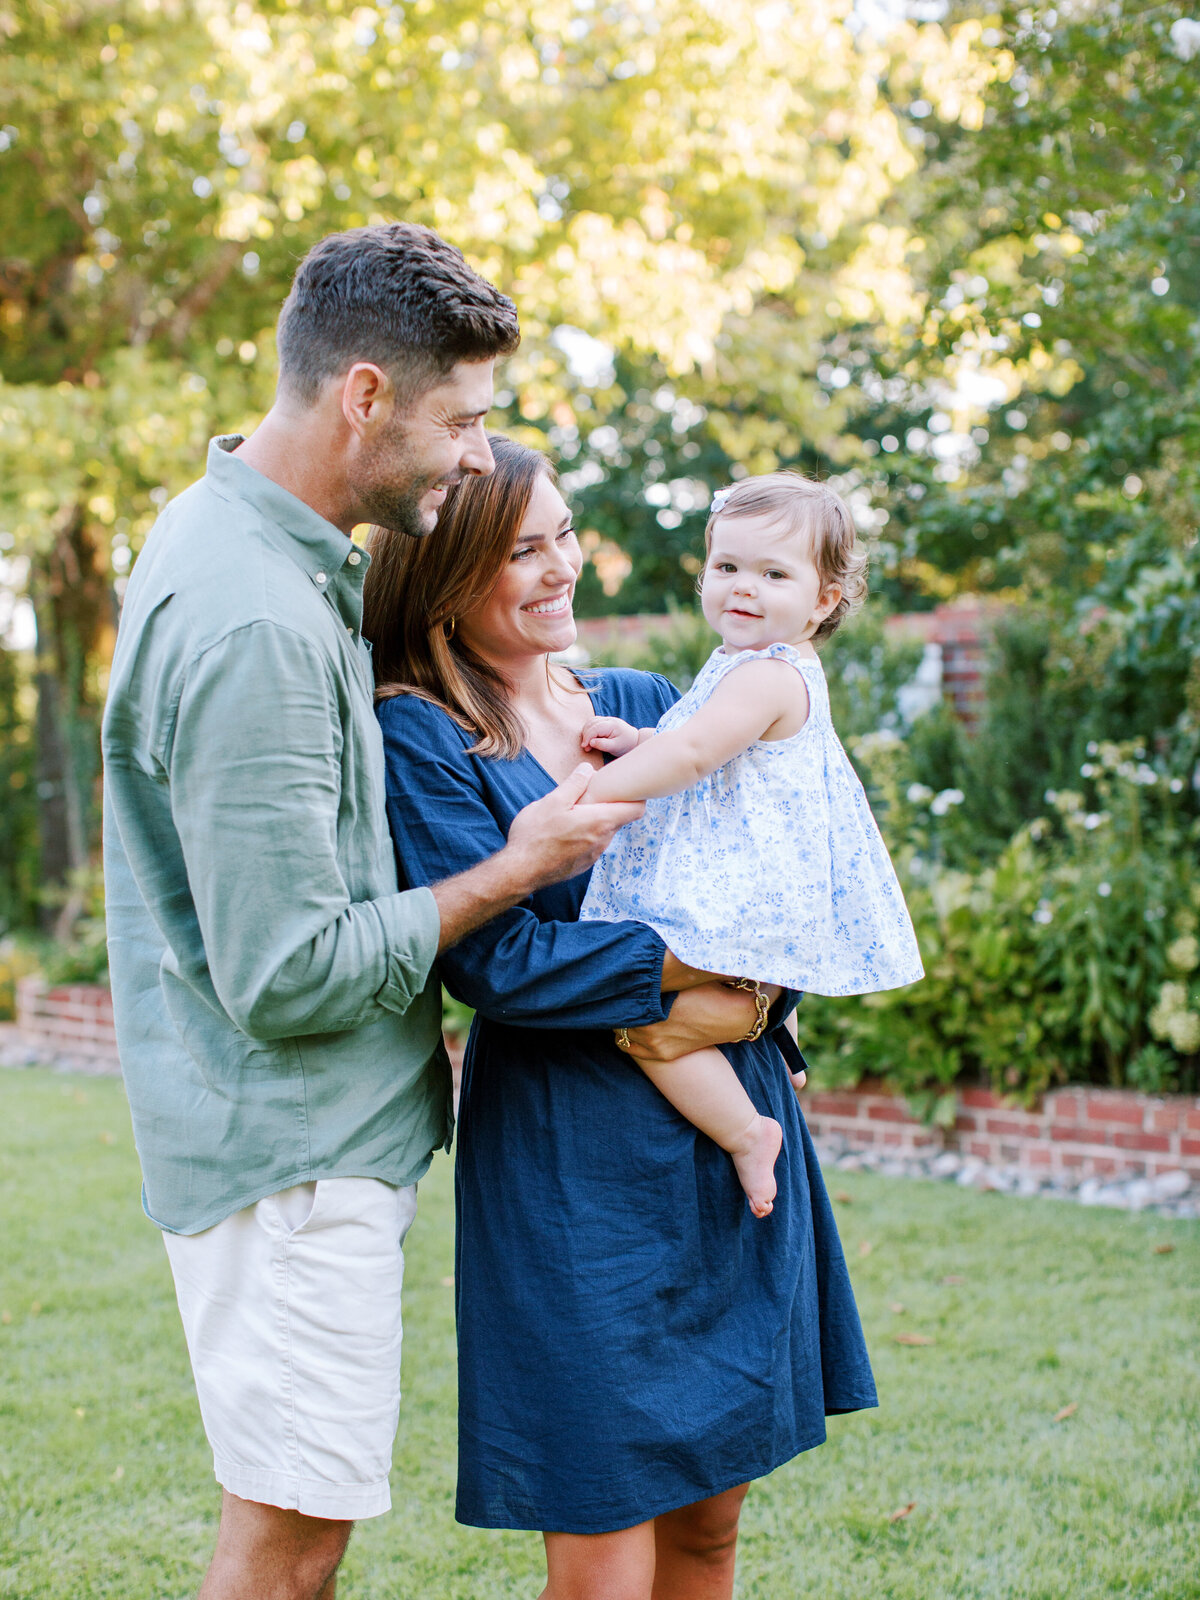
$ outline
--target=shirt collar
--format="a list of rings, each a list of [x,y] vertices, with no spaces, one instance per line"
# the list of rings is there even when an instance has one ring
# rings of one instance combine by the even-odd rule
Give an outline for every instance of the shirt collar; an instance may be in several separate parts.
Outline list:
[[[320,592],[327,594],[343,618],[356,629],[361,626],[363,580],[371,559],[351,539],[299,498],[233,454],[244,438],[237,434],[217,437],[210,441],[205,478],[223,499],[241,501],[257,511],[272,542],[302,569]]]

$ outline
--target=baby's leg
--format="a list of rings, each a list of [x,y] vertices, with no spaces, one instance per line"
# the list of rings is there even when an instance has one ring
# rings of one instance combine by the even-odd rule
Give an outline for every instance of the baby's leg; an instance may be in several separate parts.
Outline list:
[[[732,1156],[739,1179],[755,1216],[765,1216],[771,1212],[776,1191],[774,1165],[783,1141],[779,1123],[758,1113],[729,1062],[715,1046],[694,1051],[667,1062],[647,1059],[631,1051],[634,1059],[673,1107]]]

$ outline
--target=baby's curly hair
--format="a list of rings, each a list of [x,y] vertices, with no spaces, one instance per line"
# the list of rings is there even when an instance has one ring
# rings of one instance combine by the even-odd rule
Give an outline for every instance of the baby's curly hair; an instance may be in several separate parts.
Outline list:
[[[828,638],[846,618],[861,608],[867,593],[868,552],[858,544],[853,517],[841,497],[828,486],[794,471],[784,470],[744,479],[715,497],[705,530],[706,558],[711,552],[712,530],[720,518],[766,516],[776,519],[782,530],[807,534],[814,563],[823,587],[840,585],[843,596],[832,612],[819,624],[813,639]]]

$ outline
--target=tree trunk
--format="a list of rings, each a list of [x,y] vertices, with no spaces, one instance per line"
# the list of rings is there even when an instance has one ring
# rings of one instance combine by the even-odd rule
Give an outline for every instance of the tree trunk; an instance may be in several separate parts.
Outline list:
[[[113,602],[110,586],[100,564],[98,546],[78,506],[57,519],[51,546],[31,559],[30,586],[38,637],[35,669],[37,762],[36,773],[43,888],[47,891],[42,922],[59,938],[69,937],[85,901],[85,878],[98,838],[99,810],[97,796],[100,702],[94,671],[104,632],[111,623]]]

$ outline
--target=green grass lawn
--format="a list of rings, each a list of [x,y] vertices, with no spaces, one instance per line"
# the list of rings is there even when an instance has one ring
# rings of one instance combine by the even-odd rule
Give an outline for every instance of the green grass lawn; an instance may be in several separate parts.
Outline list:
[[[832,1186],[881,1391],[880,1411],[830,1422],[830,1442],[756,1486],[746,1505],[738,1594],[745,1600],[1089,1600],[1119,1596],[1200,1597],[1200,1226],[856,1174],[833,1174]],[[0,1595],[30,1600],[175,1600],[195,1593],[212,1540],[218,1503],[160,1240],[140,1214],[136,1163],[120,1084],[9,1070],[0,1075]],[[410,1238],[406,1299],[405,1398],[393,1477],[394,1512],[356,1531],[340,1592],[349,1600],[534,1600],[542,1582],[539,1538],[460,1529],[453,1521],[452,1207],[449,1162],[440,1159],[421,1190],[421,1211]],[[902,1346],[898,1333],[933,1341]]]

